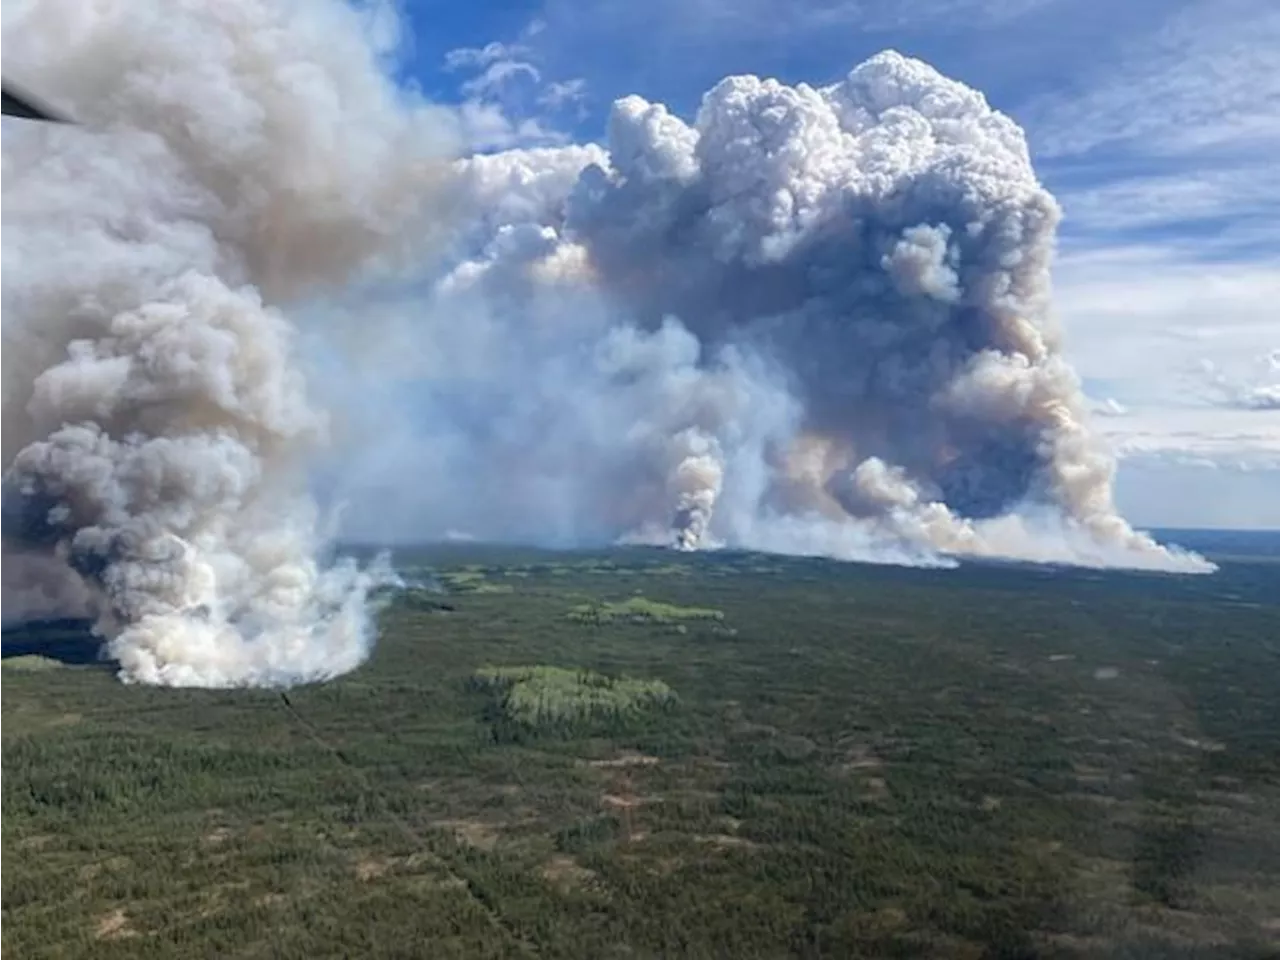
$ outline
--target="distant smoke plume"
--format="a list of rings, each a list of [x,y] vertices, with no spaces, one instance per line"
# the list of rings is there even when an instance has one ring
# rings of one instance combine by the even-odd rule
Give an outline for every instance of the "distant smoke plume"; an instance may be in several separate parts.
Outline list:
[[[461,527],[482,537],[522,537],[554,542],[648,540],[689,548],[719,543],[895,562],[942,563],[963,554],[1190,571],[1213,569],[1200,558],[1160,546],[1118,517],[1112,498],[1113,459],[1095,442],[1077,377],[1063,358],[1052,315],[1050,273],[1059,208],[1034,175],[1022,131],[975,92],[893,52],[873,57],[831,88],[792,87],[750,76],[727,78],[706,95],[693,126],[636,96],[617,101],[609,121],[607,155],[584,147],[516,151],[468,160],[459,167],[459,191],[475,198],[467,252],[416,311],[416,333],[435,359],[404,384],[419,417],[394,439],[396,470],[379,472],[380,491],[429,528]],[[367,510],[355,509],[356,525],[391,533]],[[412,489],[386,480],[400,471],[413,476]],[[348,474],[353,494],[366,482]]]
[[[429,109],[405,104],[379,67],[387,22],[337,3],[181,2],[5,5],[5,70],[69,109],[84,127],[53,127],[4,121],[3,405],[5,617],[91,612],[126,680],[175,685],[277,684],[326,678],[351,669],[365,659],[371,636],[366,593],[385,573],[322,563],[323,532],[307,490],[307,466],[326,436],[327,420],[309,396],[296,357],[296,331],[282,309],[292,300],[341,283],[415,225],[414,214],[437,195],[444,166],[440,123]]]

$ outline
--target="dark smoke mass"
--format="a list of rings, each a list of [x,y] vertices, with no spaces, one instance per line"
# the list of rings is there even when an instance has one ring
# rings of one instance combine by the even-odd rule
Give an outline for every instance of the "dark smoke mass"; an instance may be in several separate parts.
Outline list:
[[[179,685],[285,684],[334,676],[360,664],[369,649],[368,591],[388,573],[323,562],[330,526],[309,490],[343,501],[342,533],[391,540],[450,534],[565,545],[640,540],[691,549],[721,544],[888,562],[946,564],[961,554],[1198,572],[1213,567],[1131,530],[1112,505],[1113,460],[1094,438],[1052,320],[1050,272],[1059,208],[1034,176],[1022,131],[975,92],[893,52],[875,56],[830,89],[734,76],[709,91],[692,126],[635,96],[614,104],[605,149],[594,146],[523,150],[447,163],[448,115],[397,90],[385,73],[397,34],[384,9],[270,2],[85,4],[68,1],[5,6],[6,69],[83,119],[85,129],[4,122],[4,619],[74,612],[92,614],[126,680]]]

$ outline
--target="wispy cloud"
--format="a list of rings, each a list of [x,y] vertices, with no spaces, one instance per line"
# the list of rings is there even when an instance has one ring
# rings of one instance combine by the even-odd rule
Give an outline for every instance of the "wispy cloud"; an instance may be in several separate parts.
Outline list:
[[[1276,307],[1280,300],[1280,254],[1254,262],[1205,263],[1190,252],[1153,245],[1082,250],[1060,256],[1055,273],[1055,299],[1065,333],[1068,352],[1083,377],[1112,384],[1121,403],[1188,404],[1185,377],[1206,359],[1222,370],[1241,369],[1280,344]]]
[[[476,69],[483,69],[496,63],[517,61],[529,55],[531,49],[521,44],[510,44],[494,41],[482,47],[469,47],[457,48],[446,52],[444,59],[444,69],[451,71],[469,68]]]
[[[539,103],[547,107],[554,109],[571,104],[581,105],[585,95],[586,83],[583,78],[577,78],[568,81],[554,82],[547,84],[539,97]]]
[[[1175,422],[1160,414],[1138,412],[1097,420],[1097,428],[1121,460],[1137,460],[1149,465],[1159,462],[1206,467],[1224,471],[1280,472],[1280,419],[1272,413],[1260,417],[1220,410],[1206,409],[1189,413]]]
[[[1137,22],[1101,56],[1078,50],[1072,61],[1072,79],[1022,105],[1016,112],[1027,126],[1036,163],[1065,208],[1064,235],[1068,243],[1088,250],[1148,243],[1187,260],[1248,262],[1270,260],[1280,248],[1280,199],[1271,158],[1280,147],[1280,5],[1271,0],[1181,0],[1153,7],[1146,22]]]
[[[1239,162],[1214,167],[1157,165],[1145,164],[1139,169],[1154,171],[1127,175],[1123,166],[1118,170],[1100,164],[1090,168],[1083,177],[1063,178],[1058,192],[1065,209],[1067,227],[1073,232],[1101,235],[1143,230],[1166,230],[1212,225],[1225,221],[1237,228],[1246,224],[1256,226],[1255,243],[1270,240],[1280,243],[1280,191],[1276,190],[1275,164],[1269,159],[1249,157]]]
[[[1202,154],[1215,150],[1234,156],[1245,150],[1280,144],[1280,5],[1271,0],[1199,0],[1187,5],[1168,4],[1163,15],[1156,10],[1150,31],[1137,33],[1121,45],[1118,55],[1100,63],[1086,56],[1079,57],[1074,82],[1027,105],[1025,112],[1033,128],[1035,149],[1043,157],[1072,157],[1107,148],[1154,156]]]
[[[1219,406],[1244,410],[1280,411],[1280,346],[1270,352],[1234,369],[1225,369],[1213,360],[1203,359],[1196,369],[1205,386],[1203,396],[1211,403]],[[1280,342],[1280,332],[1275,339]]]
[[[473,149],[484,150],[563,143],[570,137],[555,127],[566,107],[580,107],[585,91],[585,79],[544,81],[543,71],[537,63],[538,53],[529,43],[546,29],[544,21],[535,19],[523,29],[515,42],[492,41],[481,47],[465,47],[446,51],[443,63],[444,72],[457,74],[472,73],[457,86],[463,100],[459,108],[461,124]]]
[[[765,37],[784,43],[802,43],[821,32],[842,29],[854,35],[860,32],[887,33],[906,30],[939,34],[965,33],[1009,23],[1042,8],[1069,4],[1072,0],[806,0],[802,2],[780,2],[776,0],[654,0],[642,6],[622,0],[604,0],[588,5],[562,0],[548,0],[543,15],[554,31],[617,37],[622,42],[628,37],[664,45],[674,41],[716,38],[727,47]],[[638,35],[634,28],[644,22],[649,28]]]
[[[479,75],[463,83],[460,88],[463,94],[470,98],[480,98],[500,96],[504,88],[522,78],[534,84],[540,84],[542,79],[541,72],[530,63],[514,60],[501,60],[488,64]]]
[[[1062,255],[1056,273],[1056,296],[1068,353],[1094,399],[1095,425],[1127,470],[1138,471],[1149,485],[1158,484],[1162,470],[1201,490],[1207,482],[1201,474],[1210,470],[1229,486],[1225,476],[1235,472],[1280,471],[1280,367],[1280,331],[1275,304],[1280,303],[1280,254],[1269,260],[1211,263],[1198,259],[1192,249],[1151,245],[1100,247]],[[1253,496],[1260,488],[1251,482],[1239,487],[1239,496]],[[1255,510],[1266,510],[1262,500],[1254,499]],[[1236,513],[1245,516],[1245,504],[1239,503]]]
[[[1100,391],[1094,411],[1098,428],[1122,460],[1120,501],[1137,509],[1196,522],[1236,525],[1277,524],[1280,513],[1272,491],[1280,464],[1280,201],[1272,158],[1280,147],[1280,5],[1268,0],[1193,0],[1154,7],[1148,24],[1137,23],[1101,56],[1076,53],[1072,80],[1026,103],[1017,112],[1027,125],[1035,160],[1065,208],[1064,249],[1056,275],[1057,298],[1071,356],[1082,375]]]
[[[904,0],[846,0],[846,2],[786,5],[795,22],[818,28],[840,22],[866,30],[885,31],[915,28],[943,32],[967,32],[977,28],[997,26],[1017,19],[1038,9],[1065,2],[1065,0]],[[766,4],[777,9],[780,4]]]

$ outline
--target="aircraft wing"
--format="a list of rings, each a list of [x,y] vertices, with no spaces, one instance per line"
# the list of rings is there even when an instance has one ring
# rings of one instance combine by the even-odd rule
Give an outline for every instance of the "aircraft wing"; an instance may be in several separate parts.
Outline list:
[[[0,78],[0,115],[13,116],[25,120],[45,120],[50,123],[71,123],[70,118],[47,106],[25,91],[19,91],[15,85]]]

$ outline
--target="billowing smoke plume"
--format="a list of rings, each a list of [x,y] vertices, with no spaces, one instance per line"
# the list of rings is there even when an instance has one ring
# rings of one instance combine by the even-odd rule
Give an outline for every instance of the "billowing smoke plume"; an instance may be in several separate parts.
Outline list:
[[[689,549],[720,544],[895,562],[944,564],[963,554],[1188,570],[1211,568],[1131,530],[1113,508],[1111,459],[1095,443],[1051,318],[1050,264],[1059,209],[1034,176],[1022,132],[975,93],[914,60],[882,53],[825,90],[735,76],[709,92],[692,126],[635,96],[614,104],[605,148],[591,146],[509,152],[441,166],[442,118],[396,89],[384,71],[396,34],[383,8],[266,0],[6,4],[6,71],[86,123],[86,127],[4,126],[4,607],[6,619],[59,612],[91,613],[127,679],[170,684],[286,683],[332,676],[356,666],[369,651],[368,592],[386,573],[324,562],[326,523],[307,492],[311,480],[346,504],[345,533],[385,539],[463,534],[564,544],[645,540]],[[317,461],[327,438],[338,455]]]
[[[437,114],[405,102],[378,63],[390,39],[386,18],[337,3],[279,3],[251,0],[78,3],[46,0],[4,7],[5,71],[69,110],[85,126],[67,127],[5,121],[3,187],[4,619],[55,613],[91,614],[126,680],[175,685],[276,684],[327,678],[358,666],[369,648],[368,591],[385,573],[322,563],[321,519],[307,492],[307,467],[327,433],[327,419],[310,398],[297,360],[296,332],[282,308],[292,300],[341,283],[371,259],[401,252],[394,239],[422,233],[414,215],[437,196],[446,166]]]
[[[792,87],[751,77],[730,77],[707,94],[692,126],[635,96],[616,102],[609,122],[607,155],[593,148],[528,150],[474,158],[459,167],[459,192],[473,197],[471,250],[415,309],[415,330],[430,356],[388,407],[415,404],[416,419],[383,448],[383,468],[345,475],[351,492],[378,488],[379,500],[437,527],[558,542],[636,538],[690,548],[719,543],[878,560],[942,563],[962,554],[1184,570],[1211,569],[1201,559],[1159,546],[1118,517],[1112,500],[1113,461],[1091,436],[1078,380],[1064,359],[1051,311],[1050,267],[1060,209],[1034,176],[1022,131],[975,92],[891,51],[872,58],[831,88]],[[377,518],[357,508],[357,525],[390,534]]]

